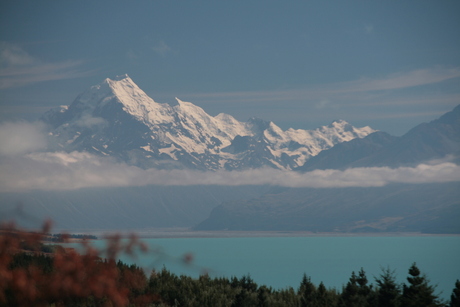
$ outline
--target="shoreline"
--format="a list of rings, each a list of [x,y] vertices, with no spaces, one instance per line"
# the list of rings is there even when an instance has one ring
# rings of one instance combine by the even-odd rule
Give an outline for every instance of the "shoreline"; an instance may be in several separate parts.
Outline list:
[[[175,228],[155,229],[146,228],[142,229],[133,229],[99,230],[77,230],[80,232],[96,235],[99,240],[104,239],[106,235],[120,234],[124,239],[134,234],[143,239],[196,238],[230,238],[281,237],[456,237],[460,237],[460,234],[435,234],[415,232],[385,232],[361,233],[329,232],[288,231],[232,231],[228,230],[210,231],[195,231],[184,228]]]

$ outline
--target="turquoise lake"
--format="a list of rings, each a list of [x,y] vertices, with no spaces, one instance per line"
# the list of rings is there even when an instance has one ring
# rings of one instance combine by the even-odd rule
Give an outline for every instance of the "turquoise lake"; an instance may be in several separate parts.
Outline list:
[[[312,236],[314,237],[249,237],[227,238],[187,238],[143,239],[150,247],[150,253],[133,258],[122,256],[122,260],[128,263],[135,263],[148,271],[152,269],[160,270],[164,266],[173,273],[197,276],[207,271],[211,277],[224,276],[228,277],[235,276],[240,277],[248,274],[259,284],[263,284],[276,288],[285,288],[291,286],[297,289],[305,272],[317,286],[322,281],[329,288],[340,288],[348,281],[352,271],[358,272],[362,266],[370,283],[375,283],[374,277],[379,276],[382,268],[394,269],[398,283],[406,281],[408,269],[414,261],[421,271],[427,275],[433,285],[437,285],[437,292],[442,292],[442,298],[449,298],[456,280],[460,278],[460,236],[403,236],[399,237],[383,236],[373,237],[367,236],[357,237]],[[187,264],[182,260],[185,254],[193,255],[193,261]]]

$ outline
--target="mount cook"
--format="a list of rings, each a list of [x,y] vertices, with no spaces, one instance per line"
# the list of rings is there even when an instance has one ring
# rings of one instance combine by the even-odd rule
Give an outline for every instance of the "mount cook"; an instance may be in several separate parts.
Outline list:
[[[367,136],[376,131],[369,127],[356,128],[345,121],[339,120],[315,130],[288,129],[284,131],[272,122],[268,122],[257,118],[251,118],[246,122],[241,122],[229,115],[221,113],[214,117],[209,115],[201,108],[191,103],[176,98],[178,104],[157,103],[136,85],[127,74],[112,79],[108,79],[80,94],[70,106],[63,106],[50,110],[42,116],[42,120],[51,127],[50,137],[53,150],[78,151],[85,151],[95,154],[115,157],[129,164],[145,168],[159,168],[163,169],[186,168],[202,170],[238,170],[250,168],[269,167],[286,170],[290,170],[303,165],[311,157],[315,156],[323,150],[331,148],[336,144]]]
[[[356,128],[342,120],[314,130],[282,130],[273,123],[254,118],[245,123],[239,122],[230,115],[220,114],[214,117],[207,114],[200,108],[190,103],[178,100],[176,105],[156,103],[134,84],[127,75],[112,79],[107,79],[78,96],[72,104],[51,110],[42,116],[42,120],[48,123],[51,151],[86,152],[102,156],[109,156],[129,164],[146,168],[216,170],[239,170],[249,168],[266,167],[303,172],[325,169],[342,170],[364,167],[412,167],[438,159],[460,164],[460,105],[432,122],[420,124],[401,137],[395,137],[368,127]],[[114,187],[91,187],[67,190],[31,190],[24,192],[0,192],[1,218],[18,218],[27,225],[32,225],[35,221],[50,218],[62,229],[128,229],[184,227],[193,227],[197,230],[248,230],[360,232],[401,231],[437,233],[460,233],[460,196],[457,181],[421,184],[397,183],[376,187],[323,188],[292,188],[264,185],[186,185],[157,185]]]

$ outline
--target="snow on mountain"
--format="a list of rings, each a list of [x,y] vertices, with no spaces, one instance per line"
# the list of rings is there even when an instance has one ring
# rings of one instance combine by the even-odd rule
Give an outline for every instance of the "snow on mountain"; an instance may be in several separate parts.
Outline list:
[[[270,122],[268,129],[264,131],[265,138],[272,144],[277,156],[280,157],[283,152],[287,152],[283,149],[287,148],[291,156],[299,156],[295,159],[296,165],[303,165],[309,157],[316,155],[323,150],[333,147],[335,144],[351,140],[355,138],[362,138],[375,131],[369,127],[355,128],[350,124],[343,120],[338,120],[327,126],[323,126],[314,130],[289,129],[283,132],[279,127]]]
[[[149,126],[150,126],[172,122],[174,119],[171,108],[168,104],[163,104],[157,103],[141,90],[131,79],[127,74],[122,76],[118,76],[115,80],[107,79],[101,84],[110,88],[110,94],[116,97],[123,106],[124,111],[130,114],[138,120]],[[108,100],[106,97],[105,101],[110,100],[112,96],[109,96]]]
[[[190,168],[206,170],[215,170],[224,168],[230,170],[269,166],[282,169],[290,169],[303,165],[308,158],[341,142],[363,137],[375,131],[369,127],[357,128],[342,120],[336,121],[329,125],[313,130],[289,129],[284,131],[273,123],[254,118],[244,122],[240,122],[231,116],[223,113],[213,117],[194,104],[176,99],[178,103],[174,106],[164,103],[157,103],[136,85],[127,74],[111,79],[107,79],[84,92],[68,107],[64,106],[49,111],[42,116],[42,120],[51,126],[50,136],[54,141],[55,149],[70,151],[87,151],[96,154],[112,156],[131,164],[147,168]]]

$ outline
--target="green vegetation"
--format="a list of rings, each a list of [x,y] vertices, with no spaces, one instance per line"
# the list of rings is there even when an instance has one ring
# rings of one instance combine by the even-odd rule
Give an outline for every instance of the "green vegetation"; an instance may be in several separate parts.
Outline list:
[[[348,307],[368,307],[453,306],[460,306],[460,280],[456,282],[449,302],[443,302],[435,292],[435,288],[421,272],[415,263],[408,269],[407,283],[399,284],[395,281],[395,273],[388,268],[383,270],[379,277],[375,278],[375,284],[370,283],[363,268],[357,273],[352,272],[348,282],[341,289],[327,288],[322,282],[318,285],[313,284],[309,276],[304,274],[298,288],[274,289],[265,285],[259,285],[248,275],[240,277],[224,277],[212,278],[206,274],[196,278],[173,274],[165,268],[146,274],[143,269],[135,265],[129,265],[116,260],[119,253],[131,253],[138,248],[146,252],[145,246],[133,236],[128,242],[122,241],[120,236],[114,236],[107,239],[108,246],[104,251],[106,259],[100,257],[101,252],[83,242],[84,251],[78,254],[75,250],[55,246],[45,254],[40,234],[22,232],[15,229],[7,229],[0,234],[0,307],[13,306],[182,306],[226,306],[231,307],[243,306]],[[185,262],[192,261],[188,257],[184,257]]]
[[[81,279],[89,283],[78,286],[93,288],[93,291],[80,290],[80,293],[65,290],[64,295],[54,294],[48,286],[52,284],[49,279],[59,274],[53,257],[20,253],[14,255],[8,269],[13,272],[21,271],[27,274],[39,274],[44,282],[37,280],[30,286],[43,293],[35,296],[36,301],[24,300],[24,296],[20,295],[14,285],[2,285],[3,300],[0,306],[25,306],[33,302],[37,306],[49,306],[53,304],[65,306],[106,306],[109,301],[115,306],[252,306],[297,306],[302,307],[313,306],[317,307],[324,306],[386,306],[459,306],[459,296],[460,282],[457,281],[450,304],[441,301],[434,293],[434,288],[421,273],[414,262],[409,271],[408,284],[398,285],[395,281],[393,273],[388,269],[383,270],[375,285],[369,284],[363,268],[358,274],[352,273],[349,280],[342,290],[327,289],[322,282],[318,286],[313,284],[308,276],[304,275],[298,289],[289,288],[277,289],[257,284],[250,276],[210,278],[207,274],[196,278],[182,275],[178,276],[170,272],[165,268],[159,271],[153,271],[148,278],[142,269],[136,266],[100,259],[96,260],[91,269],[105,277],[92,284],[92,278]],[[109,296],[101,295],[104,291],[103,287],[113,282],[114,289],[125,295],[125,299],[111,300]],[[64,275],[72,276],[75,272],[68,271]]]

